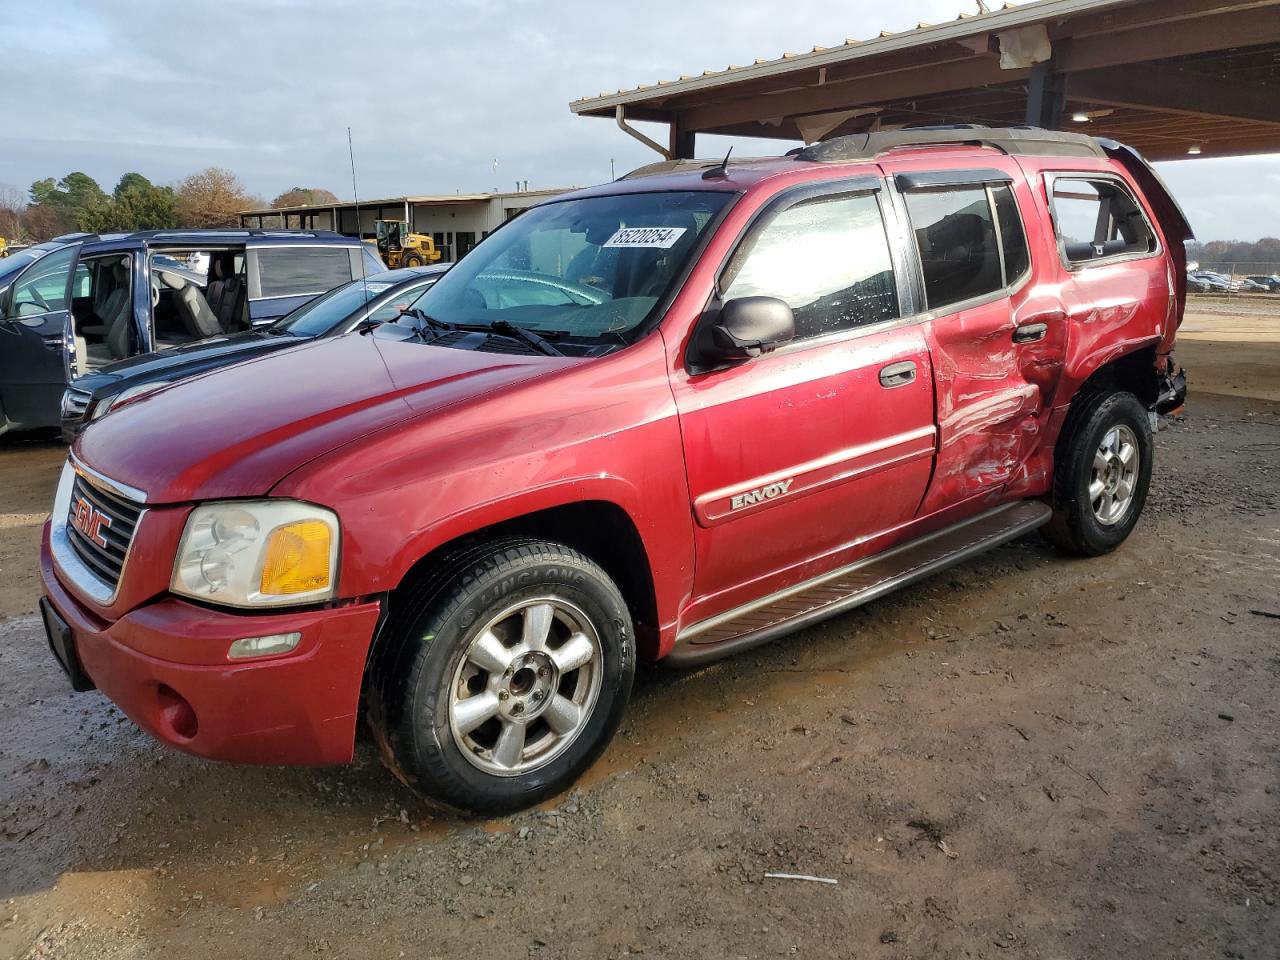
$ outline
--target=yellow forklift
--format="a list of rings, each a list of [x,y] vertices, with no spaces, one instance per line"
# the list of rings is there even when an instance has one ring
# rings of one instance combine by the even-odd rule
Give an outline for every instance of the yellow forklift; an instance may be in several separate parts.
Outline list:
[[[436,249],[433,239],[428,235],[409,232],[408,224],[401,220],[377,220],[376,225],[376,245],[380,256],[389,269],[428,265],[442,260],[443,253]]]

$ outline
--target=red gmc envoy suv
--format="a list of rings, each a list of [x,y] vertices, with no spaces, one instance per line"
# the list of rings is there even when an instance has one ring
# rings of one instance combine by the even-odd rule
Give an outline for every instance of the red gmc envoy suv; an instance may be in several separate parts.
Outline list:
[[[1119,546],[1139,520],[1151,474],[1156,413],[1180,405],[1186,382],[1171,353],[1184,306],[1186,219],[1152,170],[1129,148],[1078,134],[965,127],[852,135],[763,160],[662,163],[534,207],[489,236],[396,321],[245,362],[128,401],[75,441],[42,542],[43,614],[51,647],[77,689],[99,688],[160,741],[207,758],[269,764],[346,763],[363,714],[393,771],[416,790],[454,808],[493,813],[524,807],[565,789],[603,750],[623,717],[638,659],[700,664],[841,612],[1037,528],[1067,553],[1097,555]]]

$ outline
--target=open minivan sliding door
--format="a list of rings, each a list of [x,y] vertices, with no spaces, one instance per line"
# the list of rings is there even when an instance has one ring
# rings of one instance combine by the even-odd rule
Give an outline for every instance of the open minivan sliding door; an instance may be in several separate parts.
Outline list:
[[[45,255],[16,277],[0,302],[0,407],[4,408],[0,428],[28,429],[59,425],[61,397],[72,373],[75,353],[70,310],[70,282],[80,248],[77,244]]]

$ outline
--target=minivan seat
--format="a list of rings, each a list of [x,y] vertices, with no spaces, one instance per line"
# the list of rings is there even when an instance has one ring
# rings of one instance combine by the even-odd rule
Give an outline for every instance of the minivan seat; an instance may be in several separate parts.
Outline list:
[[[123,258],[120,263],[110,266],[111,288],[94,312],[101,323],[85,325],[81,332],[104,338],[113,357],[121,360],[129,355],[129,343],[130,285],[126,266],[129,258]]]
[[[189,334],[199,339],[215,336],[224,332],[200,290],[193,284],[189,283],[180,275],[162,270],[158,272],[161,282],[173,292],[173,299],[180,317]]]
[[[226,273],[223,260],[215,256],[210,263],[208,279],[204,294],[206,301],[213,312],[218,315],[220,306],[224,297],[224,290],[226,282]]]

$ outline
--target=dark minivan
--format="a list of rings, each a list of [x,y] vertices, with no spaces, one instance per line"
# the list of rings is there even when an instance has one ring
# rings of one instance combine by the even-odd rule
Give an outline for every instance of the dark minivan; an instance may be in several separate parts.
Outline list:
[[[212,337],[267,325],[333,287],[385,268],[360,240],[328,232],[218,230],[136,232],[125,234],[71,234],[23,252],[23,261],[11,269],[7,258],[0,272],[0,432],[59,426],[63,393],[70,380],[113,362]]]
[[[377,324],[395,320],[452,265],[447,263],[381,272],[353,280],[303,305],[272,324],[116,362],[71,381],[62,401],[62,437],[69,443],[85,426],[105,415],[118,404],[192,376],[291,347],[315,338],[342,335],[365,323]]]

